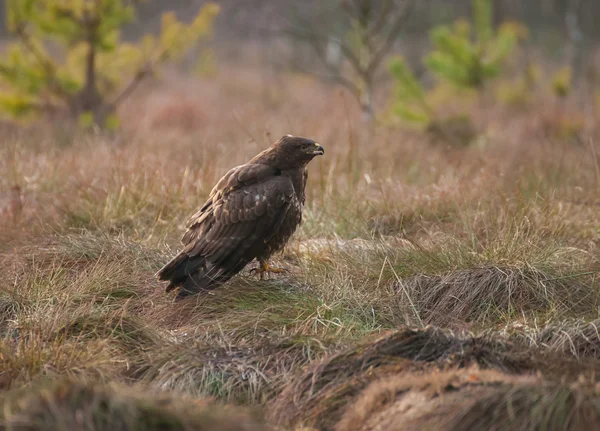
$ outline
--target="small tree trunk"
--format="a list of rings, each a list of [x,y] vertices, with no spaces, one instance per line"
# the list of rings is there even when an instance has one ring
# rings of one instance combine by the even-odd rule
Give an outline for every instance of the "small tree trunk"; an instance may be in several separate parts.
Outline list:
[[[371,124],[373,122],[374,116],[372,105],[371,103],[365,103],[361,104],[361,117],[363,122],[367,124]]]
[[[92,23],[88,29],[87,45],[88,49],[85,61],[85,77],[84,86],[80,92],[75,96],[73,110],[76,116],[86,113],[92,114],[94,123],[99,125],[103,124],[106,117],[109,113],[98,91],[97,86],[96,64],[97,50],[94,44],[95,36],[95,28]]]
[[[96,53],[95,48],[90,41],[88,48],[88,53],[86,59],[85,73],[86,73],[85,83],[85,87],[83,89],[83,93],[84,109],[88,109],[92,108],[96,98],[96,76],[95,71],[96,57]]]
[[[579,25],[579,9],[582,1],[578,0],[569,3],[565,16],[565,29],[567,40],[565,51],[566,63],[570,65],[575,79],[579,77],[581,72],[583,60],[583,34]]]
[[[373,97],[372,90],[372,84],[369,82],[365,82],[365,87],[362,93],[360,102],[362,118],[362,121],[367,124],[372,124],[374,119]]]
[[[486,92],[487,88],[483,83],[477,90],[478,98],[478,107],[479,113],[481,117],[481,127],[483,128],[482,133],[488,133],[488,129],[489,121],[487,109],[487,96]]]
[[[361,125],[359,128],[358,135],[362,146],[363,145],[367,144],[373,139],[374,135],[375,115],[373,103],[373,88],[369,80],[365,84],[361,97],[360,103],[361,109]]]

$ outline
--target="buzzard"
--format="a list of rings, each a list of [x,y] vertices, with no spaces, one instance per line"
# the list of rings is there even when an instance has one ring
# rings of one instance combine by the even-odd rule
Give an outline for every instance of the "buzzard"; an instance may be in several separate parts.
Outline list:
[[[245,164],[233,168],[222,177],[214,187],[204,205],[188,220],[182,240],[183,249],[157,273],[158,280],[170,282],[166,288],[167,292],[179,287],[177,299],[216,288],[227,281],[254,259],[258,261],[257,272],[262,279],[265,273],[281,273],[281,269],[270,266],[267,261],[273,253],[282,249],[301,222],[307,178],[307,165],[315,156],[324,154],[324,148],[311,139],[286,135]]]

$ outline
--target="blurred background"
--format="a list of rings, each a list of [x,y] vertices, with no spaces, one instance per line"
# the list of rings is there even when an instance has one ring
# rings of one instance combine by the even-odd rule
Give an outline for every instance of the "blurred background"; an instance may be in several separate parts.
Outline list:
[[[374,120],[374,112],[396,102],[396,117],[415,117],[424,115],[399,104],[422,103],[404,100],[407,96],[386,97],[392,84],[407,85],[406,79],[414,77],[425,90],[450,84],[463,89],[488,89],[494,80],[497,99],[518,104],[527,98],[515,81],[522,78],[527,87],[526,93],[534,92],[536,83],[549,84],[548,90],[561,98],[579,92],[586,95],[598,86],[600,72],[598,43],[600,32],[596,25],[600,5],[592,0],[539,0],[528,2],[509,0],[335,0],[294,2],[271,0],[224,0],[214,3],[196,0],[151,1],[19,1],[1,0],[0,33],[5,43],[20,42],[22,58],[9,60],[2,70],[10,87],[11,74],[27,75],[23,65],[29,55],[42,62],[37,71],[49,70],[51,62],[27,48],[27,40],[44,45],[44,55],[70,57],[80,68],[58,62],[53,68],[69,77],[61,86],[72,94],[88,85],[86,91],[111,92],[127,87],[127,79],[141,72],[145,80],[166,65],[184,74],[206,79],[216,79],[218,74],[241,68],[252,68],[260,77],[264,97],[276,98],[284,94],[284,86],[277,77],[291,73],[317,79],[328,87],[339,86],[353,96],[368,121]],[[96,57],[113,57],[111,62],[130,68],[121,69],[118,83],[101,59],[97,59],[95,82],[85,82],[84,47],[88,31],[94,32]],[[205,19],[186,37],[170,41],[163,21],[167,14],[184,26],[197,18]],[[34,90],[21,75],[21,89],[13,76],[12,89],[23,94]],[[390,66],[390,58],[402,54],[403,71]],[[36,92],[56,93],[59,89],[37,82]],[[29,110],[22,99],[5,109]],[[141,42],[153,36],[160,40],[155,46]],[[76,111],[99,113],[95,105],[91,110],[81,106]],[[139,49],[116,49],[128,43]],[[45,110],[56,105],[45,100]],[[412,76],[399,78],[397,74],[404,72]],[[111,80],[111,88],[102,87]]]
[[[305,232],[318,235],[369,236],[381,228],[384,233],[409,228],[407,219],[418,224],[439,210],[466,199],[474,206],[494,188],[511,193],[524,189],[572,199],[574,183],[583,201],[595,201],[594,189],[581,185],[596,182],[600,95],[600,4],[593,0],[541,0],[522,2],[511,0],[336,0],[295,2],[279,0],[163,1],[111,0],[5,0],[1,2],[0,119],[5,135],[2,180],[3,208],[21,208],[19,217],[37,227],[51,220],[62,227],[108,228],[140,238],[166,239],[222,174],[233,165],[242,163],[286,133],[312,137],[327,147],[327,157],[311,167],[310,212]],[[49,214],[42,224],[31,221],[41,206]],[[41,183],[51,178],[55,187],[48,189]],[[580,182],[573,175],[588,175]]]

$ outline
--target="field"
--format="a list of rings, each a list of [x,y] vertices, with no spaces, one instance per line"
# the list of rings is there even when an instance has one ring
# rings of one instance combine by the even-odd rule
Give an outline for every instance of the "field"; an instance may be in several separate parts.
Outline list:
[[[0,151],[0,388],[2,429],[132,429],[311,430],[438,429],[595,429],[599,427],[600,317],[600,123],[595,109],[575,104],[582,126],[578,133],[564,133],[564,112],[549,95],[539,95],[533,106],[516,108],[494,101],[466,106],[471,117],[486,134],[468,149],[438,144],[426,133],[383,122],[369,132],[349,94],[304,75],[285,73],[276,78],[250,66],[223,68],[215,78],[199,79],[170,72],[140,90],[121,108],[122,131],[81,133],[53,123],[24,128],[5,123]],[[226,285],[210,293],[175,302],[153,276],[177,251],[185,220],[200,205],[221,175],[287,133],[314,138],[327,152],[311,163],[304,223],[277,262],[289,272],[261,281],[246,270]],[[385,112],[385,99],[377,104]]]

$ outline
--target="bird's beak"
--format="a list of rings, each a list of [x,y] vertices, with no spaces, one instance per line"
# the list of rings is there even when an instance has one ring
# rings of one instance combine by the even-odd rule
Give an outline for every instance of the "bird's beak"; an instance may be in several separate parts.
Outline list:
[[[311,152],[311,154],[316,155],[324,155],[324,151],[325,152],[323,147],[317,143],[315,143],[316,148]]]

